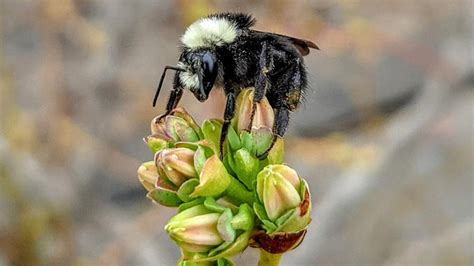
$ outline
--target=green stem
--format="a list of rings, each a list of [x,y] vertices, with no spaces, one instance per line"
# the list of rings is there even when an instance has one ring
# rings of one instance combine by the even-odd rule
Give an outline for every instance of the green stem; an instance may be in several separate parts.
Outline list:
[[[262,249],[260,249],[260,255],[258,265],[261,266],[278,266],[280,263],[281,258],[283,254],[281,253],[277,254],[273,254],[269,253]]]
[[[255,194],[250,191],[248,191],[244,185],[233,177],[231,175],[231,181],[225,193],[226,196],[232,199],[238,200],[240,204],[241,203],[247,203],[251,206],[253,206],[254,199],[254,195]]]

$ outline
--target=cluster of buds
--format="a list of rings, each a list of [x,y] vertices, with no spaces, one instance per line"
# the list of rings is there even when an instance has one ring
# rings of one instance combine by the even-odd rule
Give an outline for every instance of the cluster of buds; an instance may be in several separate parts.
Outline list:
[[[302,241],[310,222],[311,200],[308,186],[305,180],[299,177],[296,171],[283,163],[284,143],[282,139],[273,135],[272,130],[274,119],[273,109],[265,98],[253,108],[253,89],[244,89],[237,99],[236,114],[231,123],[224,146],[224,152],[220,158],[220,138],[223,122],[217,119],[205,120],[200,127],[183,108],[177,108],[164,117],[159,116],[151,121],[151,135],[143,139],[154,155],[154,160],[142,164],[138,170],[138,177],[143,186],[148,192],[147,197],[158,204],[177,208],[177,214],[165,225],[165,230],[181,249],[182,256],[178,265],[232,265],[230,257],[239,253],[249,246],[261,249],[261,265],[276,264],[283,253],[295,248]]]

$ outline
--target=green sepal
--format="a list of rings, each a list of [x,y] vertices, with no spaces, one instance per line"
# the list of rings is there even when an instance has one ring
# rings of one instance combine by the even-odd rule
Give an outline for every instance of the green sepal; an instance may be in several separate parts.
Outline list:
[[[260,221],[262,221],[266,220],[270,221],[270,220],[267,214],[263,205],[259,203],[255,202],[253,204],[253,209],[256,215]]]
[[[290,218],[296,213],[296,209],[292,209],[288,211],[275,220],[275,223],[277,227],[283,226],[282,225],[286,222],[287,222],[289,218]]]
[[[277,230],[277,226],[272,222],[267,220],[263,220],[262,223],[262,228],[265,229],[266,233],[270,234],[271,233],[275,232]]]
[[[155,137],[152,135],[149,136],[144,138],[144,140],[146,143],[148,147],[153,154],[162,150],[169,147],[170,146],[168,142],[166,140],[159,138]]]
[[[196,142],[189,142],[179,141],[181,142],[176,142],[174,145],[175,148],[184,148],[189,149],[195,151],[196,151],[198,147],[198,143]]]
[[[307,184],[306,180],[305,180],[301,178],[300,179],[300,183],[299,194],[301,199],[303,199],[305,196],[306,189],[308,188],[308,184]]]
[[[284,142],[283,138],[279,137],[278,136],[272,148],[269,152],[267,157],[268,161],[268,164],[281,164],[283,163],[284,155]]]
[[[258,159],[254,156],[247,150],[244,147],[235,152],[234,156],[235,164],[235,171],[240,181],[245,184],[248,190],[253,190],[252,184],[255,179],[258,172],[259,164]]]
[[[254,193],[251,191],[247,190],[246,186],[241,183],[238,179],[232,176],[230,178],[230,183],[225,193],[226,198],[231,202],[234,204],[239,206],[241,203],[245,203],[252,204],[255,200]]]
[[[197,178],[193,178],[184,182],[180,187],[177,192],[177,196],[184,202],[188,202],[192,200],[193,200],[193,198],[189,196],[193,191],[194,191],[195,187],[199,185],[199,181]]]
[[[226,209],[220,216],[218,220],[217,227],[217,229],[220,235],[224,241],[230,243],[234,241],[236,237],[236,232],[234,228],[232,226],[231,221],[233,217],[232,211],[230,209]]]
[[[190,142],[194,142],[199,140],[199,136],[192,126],[183,118],[176,116],[168,116],[165,118],[166,128],[167,128],[169,133],[177,140],[182,140]]]
[[[235,131],[233,127],[229,127],[229,129],[227,135],[227,139],[230,146],[230,149],[233,151],[240,149],[242,146],[242,144],[239,137]]]
[[[176,192],[165,188],[159,187],[151,191],[147,194],[147,197],[153,201],[158,203],[164,206],[171,207],[177,207],[183,202],[178,196]]]
[[[206,197],[204,202],[204,206],[210,210],[215,212],[222,213],[223,213],[227,208],[217,203],[213,197]]]
[[[198,199],[184,203],[180,204],[178,208],[178,213],[195,206],[202,204],[205,200],[205,198],[196,198]]]
[[[264,127],[260,127],[260,128],[252,130],[252,133],[251,133],[255,143],[256,155],[257,156],[259,156],[266,152],[271,145],[273,140],[273,134],[270,128]]]
[[[194,166],[198,175],[202,172],[202,168],[203,168],[205,163],[207,160],[205,149],[201,146],[199,146],[196,151],[194,157]]]
[[[226,153],[223,159],[223,162],[229,174],[233,176],[237,176],[236,175],[234,168],[235,170],[235,163],[233,158],[232,153]]]
[[[240,134],[240,138],[242,142],[243,147],[249,151],[250,153],[255,154],[256,149],[254,140],[253,140],[252,136],[249,132],[245,131],[242,131]]]
[[[178,107],[178,108],[173,109],[169,116],[167,116],[173,118],[175,117],[183,119],[187,125],[189,127],[193,129],[195,134],[197,134],[197,135],[199,139],[203,139],[203,135],[200,128],[196,123],[190,114],[186,112],[183,108]]]
[[[247,247],[251,233],[251,230],[243,232],[241,235],[238,236],[236,240],[232,242],[229,246],[224,248],[221,252],[221,250],[216,250],[213,254],[212,256],[208,256],[207,258],[197,259],[192,260],[193,262],[197,262],[214,261],[221,258],[226,257],[230,257],[235,255],[241,252]]]
[[[303,189],[301,189],[303,194],[302,199],[309,201],[307,208],[304,215],[301,215],[301,207],[303,206],[299,206],[293,210],[295,210],[294,214],[288,217],[277,229],[278,232],[297,232],[306,228],[311,221],[311,210],[312,208],[311,197],[309,193],[308,186],[305,180],[301,178],[302,184]],[[306,200],[305,197],[309,197]],[[308,192],[308,195],[305,193]]]
[[[251,230],[254,226],[254,213],[252,209],[249,205],[244,203],[239,206],[239,210],[238,214],[234,216],[231,222],[233,228],[235,229],[239,229],[247,231],[247,230]]]
[[[217,260],[217,266],[235,266],[235,265],[230,259],[226,258],[221,258]]]
[[[179,260],[177,265],[180,266],[235,266],[235,264],[228,258],[224,257],[220,258],[215,261],[194,262],[193,260],[202,259],[204,259],[208,257],[210,253],[206,254],[198,253],[194,253],[182,251],[184,257],[184,253],[187,258],[188,259],[184,259],[182,256]],[[219,247],[227,243],[224,243],[219,246]],[[226,245],[229,246],[229,244]]]
[[[222,127],[222,121],[217,119],[211,119],[209,120],[205,120],[202,125],[202,132],[206,140],[209,141],[211,146],[214,151],[215,154],[219,154],[220,142],[220,138]]]
[[[194,192],[190,195],[191,197],[208,196],[215,196],[220,194],[226,190],[229,185],[231,181],[231,177],[228,173],[223,163],[218,159],[217,155],[213,155],[205,162],[199,177],[200,184],[195,188]]]
[[[232,242],[224,242],[215,248],[209,251],[208,256],[213,256],[224,250],[232,244]]]

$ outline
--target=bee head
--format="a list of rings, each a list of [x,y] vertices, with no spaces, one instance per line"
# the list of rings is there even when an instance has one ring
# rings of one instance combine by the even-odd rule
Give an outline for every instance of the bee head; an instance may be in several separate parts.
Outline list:
[[[201,51],[193,51],[183,55],[178,65],[187,70],[185,71],[179,72],[179,78],[182,85],[193,93],[198,100],[202,102],[207,100],[210,92],[213,87],[217,77],[218,71],[218,65],[217,58],[214,51],[206,50]]]

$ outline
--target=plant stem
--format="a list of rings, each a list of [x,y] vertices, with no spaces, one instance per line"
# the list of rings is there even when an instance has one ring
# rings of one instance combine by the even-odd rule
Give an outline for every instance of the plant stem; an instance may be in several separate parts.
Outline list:
[[[262,249],[260,249],[260,255],[258,265],[261,266],[278,266],[280,263],[281,258],[283,254],[282,253],[278,254],[273,254],[269,253]]]

